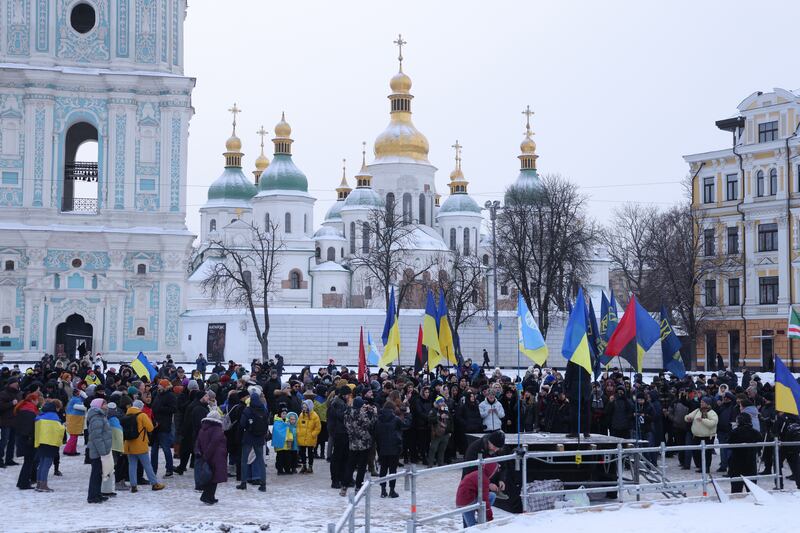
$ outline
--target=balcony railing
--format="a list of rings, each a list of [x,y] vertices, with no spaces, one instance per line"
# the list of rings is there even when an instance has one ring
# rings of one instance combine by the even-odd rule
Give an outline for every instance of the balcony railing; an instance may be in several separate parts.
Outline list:
[[[97,182],[98,178],[98,164],[95,162],[84,162],[77,161],[65,164],[65,179],[67,180],[91,182]]]
[[[98,211],[98,200],[95,198],[73,198],[71,199],[65,199],[62,212],[66,212],[90,214],[96,214]]]

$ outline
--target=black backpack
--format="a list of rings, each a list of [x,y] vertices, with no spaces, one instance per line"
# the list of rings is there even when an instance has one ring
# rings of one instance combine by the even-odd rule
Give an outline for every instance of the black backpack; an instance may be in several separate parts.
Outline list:
[[[251,435],[260,437],[266,435],[268,431],[268,426],[269,426],[265,410],[253,408],[251,409],[252,417],[248,430]]]
[[[121,417],[120,422],[122,428],[124,440],[134,440],[138,438],[141,433],[138,428],[138,416],[144,413],[138,413],[134,415],[128,415]]]

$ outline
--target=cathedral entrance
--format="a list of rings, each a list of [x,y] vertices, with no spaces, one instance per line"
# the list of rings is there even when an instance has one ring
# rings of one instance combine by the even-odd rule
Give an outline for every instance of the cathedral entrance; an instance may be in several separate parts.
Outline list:
[[[92,345],[93,329],[92,325],[86,322],[83,316],[76,314],[72,314],[63,322],[58,325],[56,329],[56,338],[55,355],[63,354],[70,358],[74,358],[77,350],[78,355],[82,356],[87,353],[92,353]]]

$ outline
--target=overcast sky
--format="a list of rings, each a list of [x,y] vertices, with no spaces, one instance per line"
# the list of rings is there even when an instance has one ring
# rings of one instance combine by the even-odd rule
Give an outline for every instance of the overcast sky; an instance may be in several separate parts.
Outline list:
[[[232,129],[228,109],[234,101],[242,108],[237,131],[243,142],[245,172],[249,177],[259,150],[257,129],[263,124],[271,135],[282,110],[293,129],[295,162],[309,177],[309,192],[316,197],[315,226],[320,224],[335,195],[345,157],[349,181],[360,165],[361,140],[368,142],[368,162],[372,156],[372,143],[389,121],[388,80],[397,70],[397,49],[392,43],[400,32],[408,43],[404,48],[404,70],[413,80],[413,121],[430,142],[430,160],[437,168],[437,191],[445,195],[453,160],[452,145],[457,138],[463,147],[463,167],[471,193],[479,203],[498,198],[519,173],[519,144],[523,138],[525,105],[531,105],[540,173],[559,173],[577,182],[589,197],[589,214],[604,223],[615,206],[624,201],[652,202],[664,208],[682,197],[679,182],[689,171],[681,155],[728,147],[731,136],[716,129],[713,121],[734,115],[737,104],[754,91],[800,87],[796,57],[800,3],[793,1],[550,1],[420,1],[190,0],[185,27],[185,75],[198,78],[192,101],[196,112],[190,126],[188,226],[199,233],[199,213],[209,185],[222,173],[224,142]],[[272,159],[272,144],[267,140],[267,154]]]

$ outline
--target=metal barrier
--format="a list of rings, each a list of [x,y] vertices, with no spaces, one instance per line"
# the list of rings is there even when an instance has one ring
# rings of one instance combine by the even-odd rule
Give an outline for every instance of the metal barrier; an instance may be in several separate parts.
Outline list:
[[[361,488],[354,494],[349,495],[348,504],[339,520],[328,524],[328,533],[340,533],[346,526],[350,533],[355,531],[356,512],[360,503],[364,501],[364,532],[369,533],[371,524],[371,489],[379,484],[402,478],[410,495],[410,512],[406,524],[406,533],[416,533],[417,527],[452,516],[478,510],[478,523],[486,523],[486,507],[483,498],[483,487],[479,480],[477,502],[468,506],[459,507],[426,517],[420,517],[417,505],[417,478],[475,466],[482,475],[484,465],[514,461],[516,470],[521,470],[521,498],[524,512],[528,512],[527,467],[528,460],[549,460],[567,458],[603,456],[602,464],[616,463],[617,479],[606,482],[585,482],[583,487],[550,491],[536,491],[539,496],[564,496],[572,494],[584,494],[616,492],[618,502],[623,503],[625,493],[635,495],[637,499],[649,492],[673,492],[685,498],[684,488],[702,488],[703,497],[708,496],[707,488],[712,481],[707,471],[706,452],[712,450],[774,447],[773,474],[746,476],[750,480],[773,479],[775,488],[782,489],[781,457],[780,448],[800,446],[800,442],[782,442],[777,439],[770,443],[715,444],[707,445],[704,441],[697,445],[666,446],[662,443],[659,447],[624,447],[619,443],[615,449],[591,449],[583,450],[530,452],[520,449],[511,454],[474,460],[432,468],[418,469],[416,465],[409,465],[402,471],[379,478],[371,478],[368,473]],[[701,474],[699,479],[672,481],[666,480],[666,453],[683,451],[701,451]],[[626,482],[624,477],[626,456],[634,458],[645,453],[659,453],[661,482],[640,483],[636,481]],[[716,478],[719,482],[743,481],[744,476]]]

